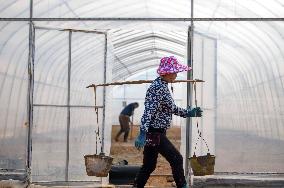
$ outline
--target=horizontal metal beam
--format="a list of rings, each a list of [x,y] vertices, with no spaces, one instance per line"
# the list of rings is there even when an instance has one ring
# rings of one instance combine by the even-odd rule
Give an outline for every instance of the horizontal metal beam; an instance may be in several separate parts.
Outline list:
[[[72,187],[74,186],[79,187],[77,186],[82,187],[89,187],[90,185],[94,187],[94,183],[102,182],[100,180],[84,181],[85,180],[79,181],[79,180],[77,181],[33,181],[32,183],[36,185],[49,186],[47,187],[52,186],[52,187],[55,186],[69,186],[67,187],[72,186]],[[97,184],[100,185],[102,184]]]
[[[35,26],[35,29],[45,30],[49,30],[64,31],[80,32],[88,33],[103,34],[105,35],[107,32],[94,30],[76,29],[68,28],[63,28],[49,27],[39,26]]]
[[[284,21],[284,18],[127,18],[117,17],[113,18],[103,17],[90,17],[86,18],[0,18],[0,21],[162,21],[160,22],[167,21],[177,22],[204,21]]]
[[[12,172],[15,173],[23,173],[27,171],[24,169],[6,169],[0,168],[0,173],[7,173],[7,174]],[[5,160],[7,159],[1,159],[6,162]]]
[[[98,106],[84,105],[60,105],[46,104],[33,104],[33,106],[40,107],[69,107],[73,108],[71,107],[86,108],[103,108],[103,106]]]

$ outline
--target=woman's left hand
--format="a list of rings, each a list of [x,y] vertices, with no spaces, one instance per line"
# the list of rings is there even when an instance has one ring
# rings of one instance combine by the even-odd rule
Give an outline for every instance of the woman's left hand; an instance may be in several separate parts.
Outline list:
[[[135,146],[138,150],[142,149],[145,145],[146,141],[146,133],[145,132],[140,130],[140,134],[139,135],[136,139],[135,142]]]
[[[188,117],[202,117],[202,112],[203,112],[200,107],[195,107],[197,108],[189,109],[188,110],[188,111],[186,115]]]

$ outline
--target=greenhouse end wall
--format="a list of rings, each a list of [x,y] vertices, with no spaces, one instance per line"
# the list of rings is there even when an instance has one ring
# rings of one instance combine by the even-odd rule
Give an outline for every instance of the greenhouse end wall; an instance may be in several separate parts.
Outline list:
[[[62,1],[46,0],[15,0],[0,2],[0,172],[21,172],[31,181],[87,181],[92,180],[102,183],[101,179],[89,177],[85,174],[83,155],[98,152],[102,146],[105,153],[109,154],[111,143],[111,128],[114,121],[113,111],[119,109],[113,107],[112,94],[116,90],[101,87],[97,89],[97,105],[100,106],[98,120],[96,115],[93,88],[86,88],[89,84],[125,80],[139,72],[156,68],[162,56],[175,55],[185,64],[189,59],[193,64],[194,77],[205,79],[205,84],[197,86],[198,105],[204,107],[204,117],[198,120],[202,128],[203,138],[209,142],[209,147],[216,156],[215,173],[217,180],[220,174],[236,174],[238,178],[245,180],[242,175],[253,174],[271,177],[276,174],[282,182],[284,170],[284,50],[284,2],[277,0],[209,0],[146,1],[136,0],[79,1],[75,0]],[[185,56],[186,46],[190,38],[192,43],[193,60]],[[188,93],[185,86],[181,89],[184,96],[176,102],[184,107],[188,104],[180,103],[193,93]],[[198,143],[198,155],[206,154],[206,148],[204,143]],[[105,64],[105,33],[110,34],[107,46],[107,64]],[[191,144],[194,144],[198,136],[195,126],[192,130]],[[182,127],[182,147],[187,143],[184,126]],[[185,125],[185,122],[174,119],[173,123]],[[194,31],[190,37],[186,36],[189,29]],[[198,124],[195,119],[192,123],[192,127]],[[210,38],[209,42],[199,35]],[[188,150],[181,148],[183,155]],[[101,144],[102,134],[105,139]],[[99,137],[93,136],[100,132]]]

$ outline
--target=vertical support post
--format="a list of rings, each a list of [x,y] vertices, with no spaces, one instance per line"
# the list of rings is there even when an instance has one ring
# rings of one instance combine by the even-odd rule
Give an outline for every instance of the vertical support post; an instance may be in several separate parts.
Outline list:
[[[188,29],[187,54],[187,65],[191,67],[192,67],[192,71],[189,71],[187,75],[187,79],[192,81],[193,77],[193,31],[194,26],[193,21],[193,16],[194,4],[193,0],[191,0],[191,23]],[[191,180],[191,176],[189,160],[190,155],[191,151],[191,147],[192,143],[191,144],[192,132],[192,122],[191,118],[187,118],[186,123],[186,149],[185,174],[188,175],[189,181],[188,179],[188,183],[191,185],[192,184]],[[192,106],[192,85],[189,83],[187,83],[187,106]]]
[[[214,80],[215,78],[214,83],[215,92],[214,90],[215,99],[214,106],[215,111],[214,116],[214,134],[215,132],[214,137],[214,153],[216,153],[216,144],[215,146],[216,141],[215,134],[216,136],[217,117],[218,113],[217,108],[218,101],[216,100],[218,100],[217,93],[218,95],[217,90],[217,65],[218,67],[217,60],[217,40],[215,40],[215,46],[214,44],[215,50],[215,56],[214,60],[215,68],[214,73],[215,71]]]
[[[27,109],[28,128],[27,133],[27,151],[26,166],[27,180],[29,184],[31,181],[31,170],[32,150],[32,138],[33,118],[33,99],[34,79],[34,53],[35,29],[33,25],[32,19],[33,15],[33,0],[30,0],[30,11],[29,32],[29,46],[28,67],[28,81],[29,79],[28,85],[28,89],[27,104],[28,102]]]
[[[106,115],[105,117],[106,109],[106,86],[103,86],[103,112],[102,129],[102,140],[101,149],[101,153],[104,153],[104,142],[105,126],[105,121]],[[104,83],[106,83],[106,78],[107,62],[107,33],[105,33],[105,42],[104,59]]]
[[[186,157],[185,166],[186,166],[185,170],[185,174],[189,174],[190,177],[190,168],[188,159],[189,159],[191,151],[191,147],[192,129],[191,123],[192,124],[191,118],[187,118],[186,121]],[[189,27],[188,32],[188,38],[187,57],[187,65],[191,67],[192,67],[191,54],[191,27]],[[187,106],[192,106],[192,85],[189,83],[187,83]],[[193,75],[192,71],[189,71],[187,75],[187,79],[192,81]]]
[[[65,181],[68,181],[69,169],[69,164],[70,144],[70,99],[71,75],[71,54],[72,42],[71,44],[72,36],[72,32],[70,29],[69,34],[69,45],[68,68],[68,78],[67,95],[67,131],[66,152],[66,157],[65,174]]]

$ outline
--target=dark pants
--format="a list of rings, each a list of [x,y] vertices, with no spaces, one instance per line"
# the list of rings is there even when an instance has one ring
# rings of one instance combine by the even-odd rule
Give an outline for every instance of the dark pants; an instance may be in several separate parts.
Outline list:
[[[120,114],[119,118],[119,122],[121,127],[120,131],[118,132],[115,138],[116,141],[118,141],[120,135],[124,132],[124,141],[127,141],[129,132],[130,130],[129,121],[130,123],[130,117],[125,115]]]
[[[145,185],[151,173],[155,170],[157,162],[157,158],[159,153],[169,162],[172,170],[173,177],[175,181],[177,188],[179,188],[183,187],[186,183],[184,174],[183,163],[183,158],[181,154],[168,139],[165,133],[160,134],[160,144],[157,146],[146,146],[145,145],[143,155],[144,153],[143,164],[135,179],[134,183],[134,187],[140,188],[144,188]]]

